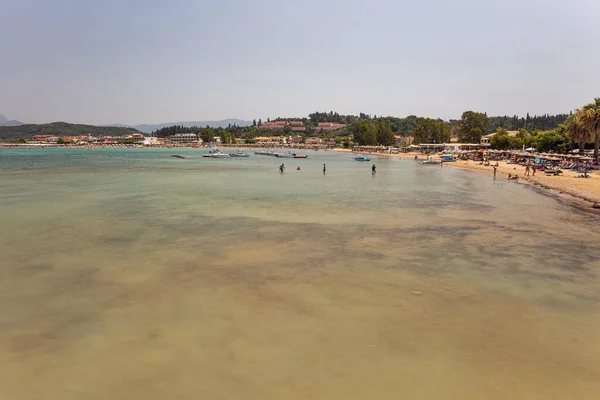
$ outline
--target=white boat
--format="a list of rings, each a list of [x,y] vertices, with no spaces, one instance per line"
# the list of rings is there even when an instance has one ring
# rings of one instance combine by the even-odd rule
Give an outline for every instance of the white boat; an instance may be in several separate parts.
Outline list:
[[[442,163],[442,161],[438,159],[434,159],[430,157],[428,157],[428,159],[423,161],[422,163],[425,164],[438,164]]]
[[[260,155],[264,155],[271,156],[276,155],[271,151],[255,151],[255,154]]]
[[[288,152],[278,152],[280,153],[275,153],[276,157],[281,158],[294,158],[295,154]]]
[[[229,154],[220,152],[219,150],[214,150],[216,151],[212,152],[203,155],[204,157],[213,158],[229,158],[230,156]]]

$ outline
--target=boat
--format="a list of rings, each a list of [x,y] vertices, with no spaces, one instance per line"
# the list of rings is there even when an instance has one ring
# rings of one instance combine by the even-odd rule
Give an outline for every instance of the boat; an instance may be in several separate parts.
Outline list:
[[[355,161],[370,161],[370,158],[369,158],[365,156],[359,156],[355,158]]]
[[[428,157],[428,159],[423,161],[422,163],[427,165],[428,164],[438,164],[442,163],[442,161],[438,159],[434,159],[430,157]]]
[[[295,156],[296,155],[288,152],[286,153],[275,153],[276,157],[281,158],[294,158]]]
[[[257,155],[262,155],[273,156],[276,154],[271,151],[255,151],[256,156]]]
[[[442,156],[442,162],[456,162],[457,160],[456,156],[452,154],[446,154]]]
[[[293,157],[294,158],[308,158],[308,155],[298,155],[294,154]]]
[[[220,152],[219,150],[214,150],[216,151],[212,152],[203,155],[204,157],[213,158],[229,158],[230,156],[229,154]]]
[[[234,153],[229,153],[229,156],[234,157],[249,157],[249,154],[244,152],[238,151]]]
[[[183,159],[186,157],[179,155],[171,155],[171,157],[176,158]]]

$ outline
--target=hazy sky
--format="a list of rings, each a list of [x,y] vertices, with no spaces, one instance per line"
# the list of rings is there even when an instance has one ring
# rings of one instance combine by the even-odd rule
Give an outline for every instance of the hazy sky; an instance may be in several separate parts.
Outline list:
[[[360,0],[195,0],[0,0],[0,115],[32,123],[63,121],[103,124],[114,123],[154,123],[172,121],[303,116],[315,110],[402,116],[411,114],[457,119],[464,110],[471,109],[491,114],[560,113],[576,108],[600,95],[600,1],[596,0]]]

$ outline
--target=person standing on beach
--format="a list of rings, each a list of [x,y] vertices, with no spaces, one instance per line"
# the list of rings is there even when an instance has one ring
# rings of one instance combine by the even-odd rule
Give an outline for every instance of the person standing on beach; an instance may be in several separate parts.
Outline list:
[[[326,173],[326,164],[323,164],[323,175],[327,174]]]
[[[376,166],[374,163],[372,166],[372,174],[375,174],[376,172]]]
[[[528,162],[525,167],[525,175],[528,176],[529,176],[530,168],[530,166]]]
[[[493,174],[495,178],[497,171],[497,167],[495,164],[493,167]]]
[[[533,164],[531,168],[532,170],[532,176],[535,176],[536,168],[535,164]]]

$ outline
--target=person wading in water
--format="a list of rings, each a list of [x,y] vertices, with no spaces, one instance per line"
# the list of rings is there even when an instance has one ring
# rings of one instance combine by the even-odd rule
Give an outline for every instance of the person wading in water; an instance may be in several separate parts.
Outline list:
[[[375,174],[376,172],[376,166],[374,163],[372,166],[372,174]]]
[[[325,176],[326,172],[326,164],[323,164],[323,173]]]

